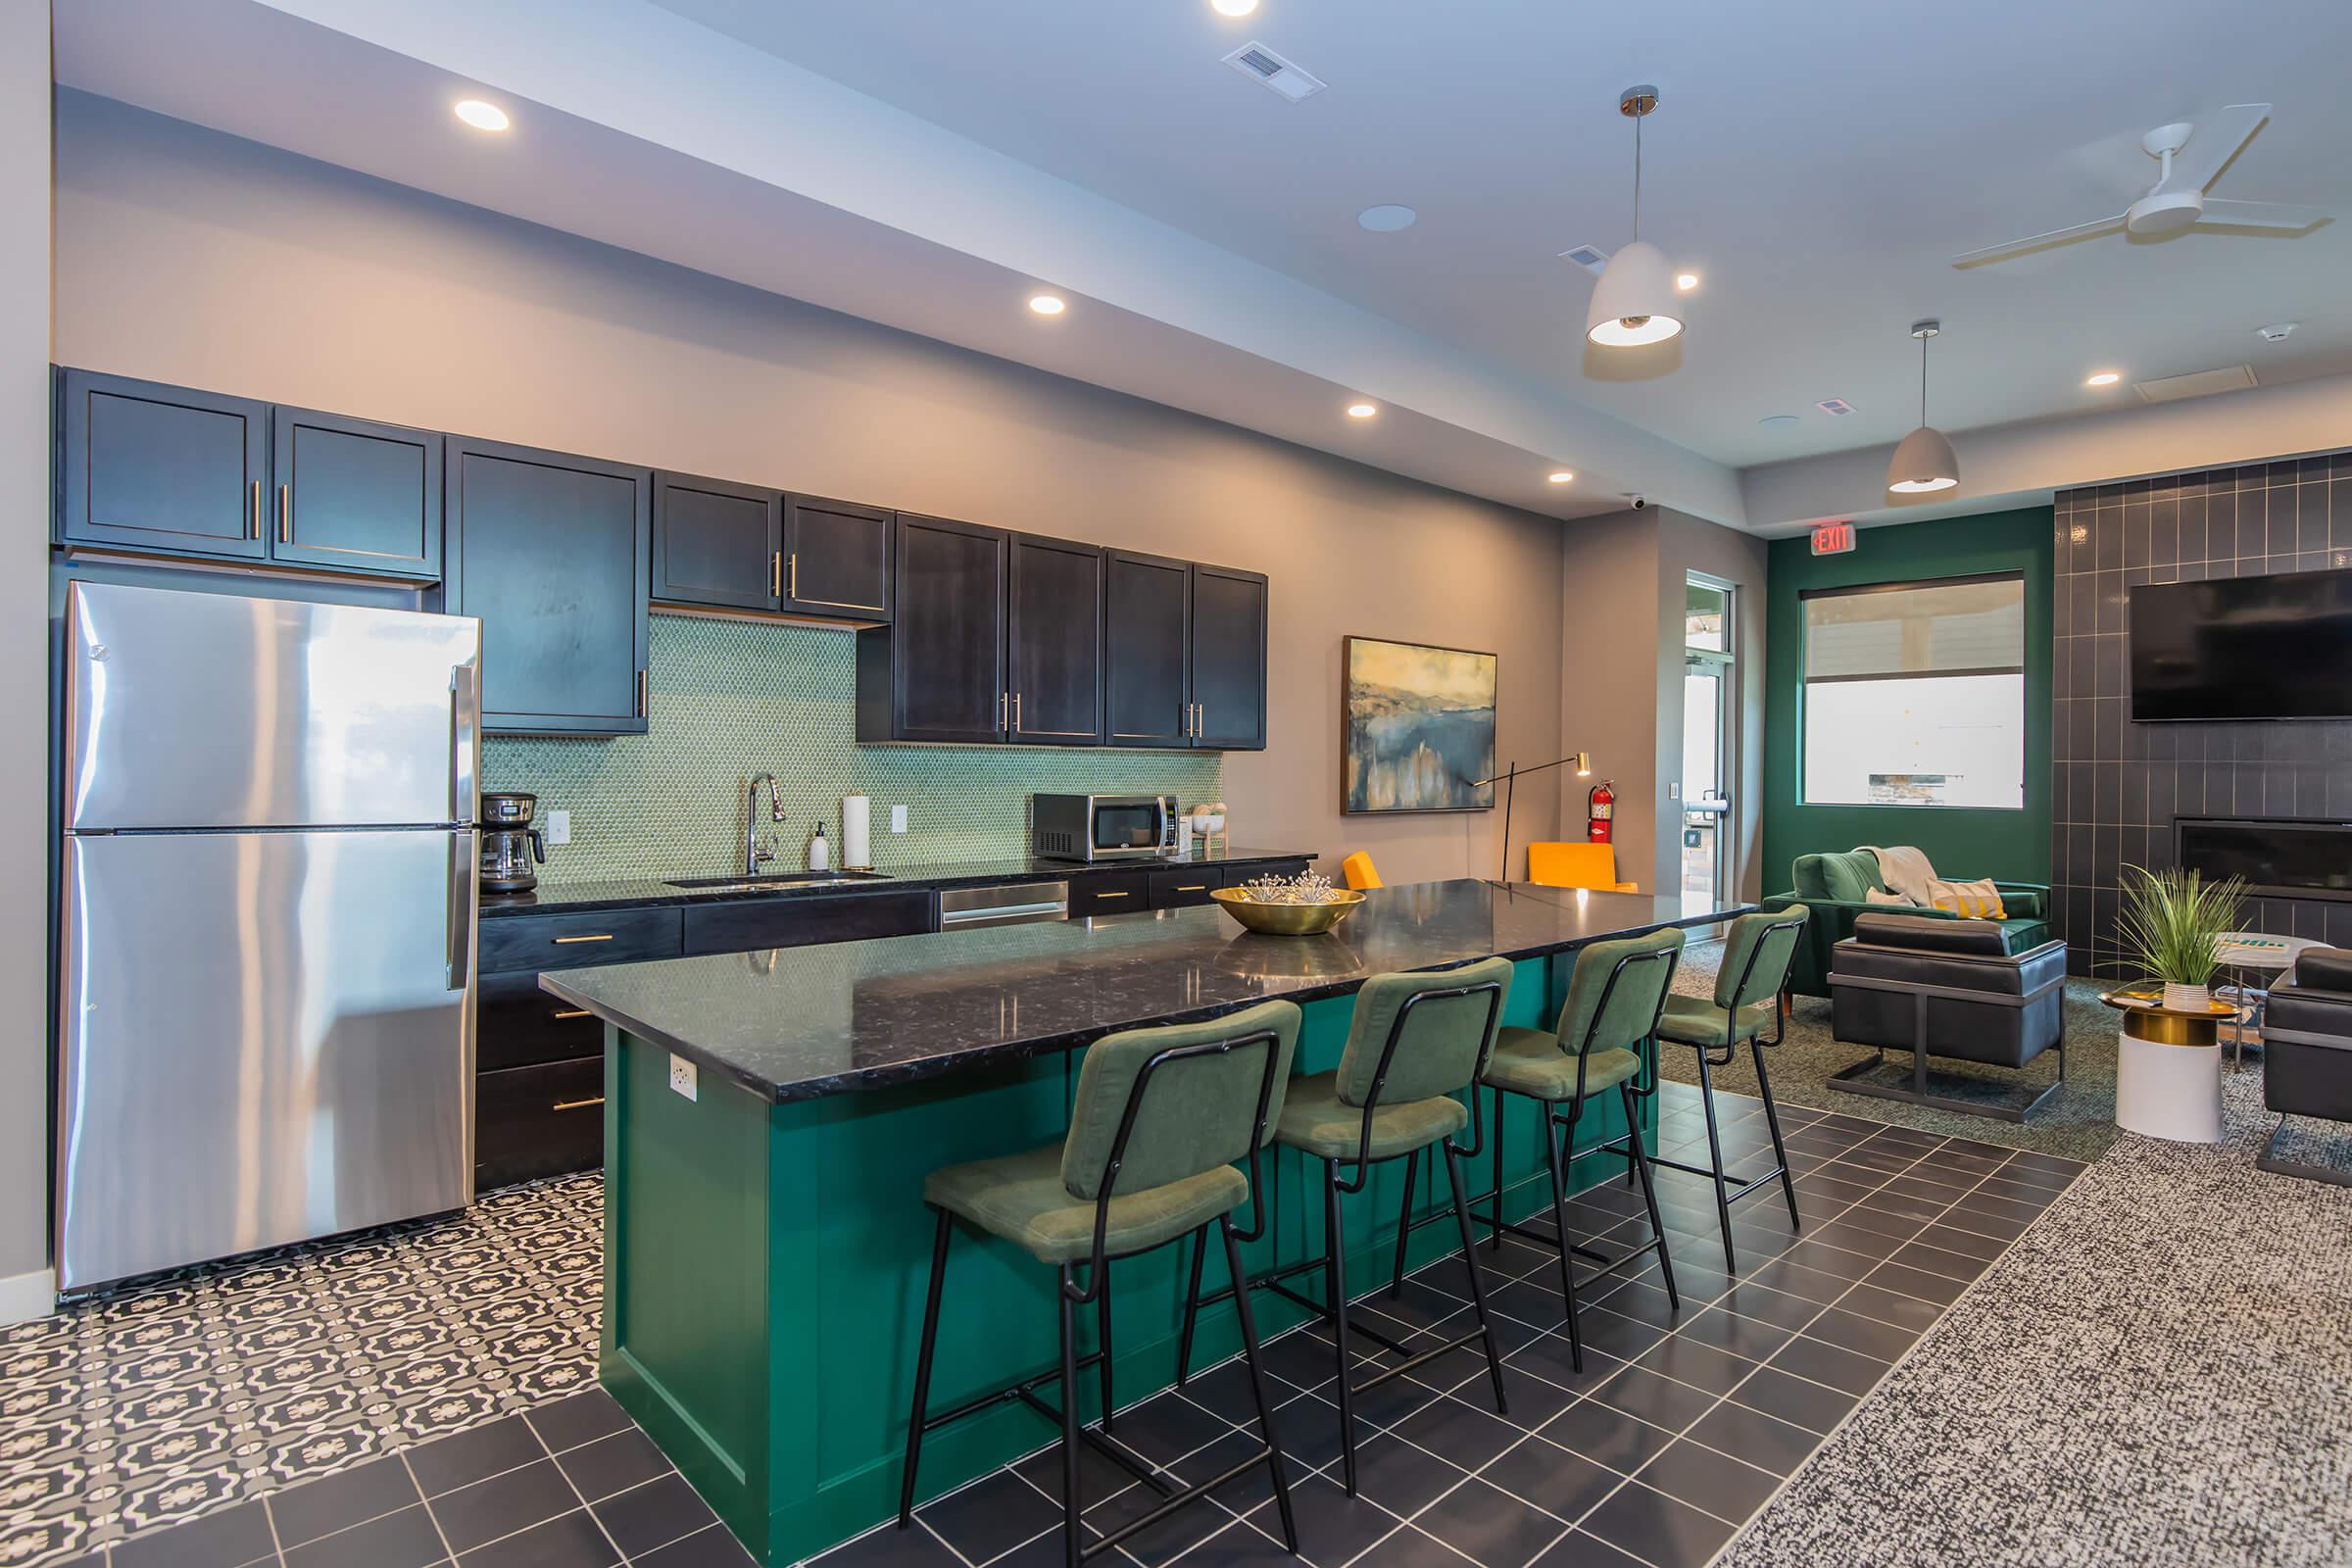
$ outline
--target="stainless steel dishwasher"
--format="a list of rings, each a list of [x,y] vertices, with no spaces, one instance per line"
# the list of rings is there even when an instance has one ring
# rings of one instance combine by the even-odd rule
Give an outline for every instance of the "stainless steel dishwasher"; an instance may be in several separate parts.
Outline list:
[[[1056,880],[1009,885],[951,889],[941,892],[941,930],[948,931],[971,930],[1004,925],[1067,920],[1068,914],[1068,882]]]

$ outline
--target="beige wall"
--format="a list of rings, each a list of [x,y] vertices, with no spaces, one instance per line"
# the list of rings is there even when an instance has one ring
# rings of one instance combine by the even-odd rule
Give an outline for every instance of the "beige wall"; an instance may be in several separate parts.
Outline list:
[[[16,738],[0,761],[0,885],[11,893],[0,918],[0,1323],[48,1309],[46,1175],[48,1060],[46,1016],[48,926],[45,750],[27,739],[44,731],[48,658],[46,582],[50,428],[51,120],[49,8],[46,4],[0,4],[0,667],[11,672],[0,693],[0,730]]]
[[[1725,771],[1735,808],[1725,853],[1731,869],[1727,890],[1751,899],[1760,895],[1762,715],[1765,678],[1767,541],[1677,512],[1658,509],[1658,779],[1660,787],[1680,777],[1683,759],[1684,710],[1683,613],[1688,577],[1695,572],[1734,586],[1734,646],[1740,722],[1735,722]],[[1664,828],[1656,842],[1658,887],[1677,886],[1680,872],[1679,800],[1658,802]]]
[[[466,433],[771,484],[1257,569],[1273,578],[1268,751],[1230,757],[1225,787],[1238,842],[1339,854],[1369,847],[1392,882],[1489,871],[1497,815],[1345,819],[1339,811],[1341,642],[1351,633],[1495,651],[1500,657],[1500,755],[1535,761],[1558,755],[1561,540],[1556,522],[1396,478],[1220,424],[911,336],[71,92],[59,101],[57,358],[64,363]],[[1552,833],[1554,794],[1542,789],[1519,800],[1518,836]]]

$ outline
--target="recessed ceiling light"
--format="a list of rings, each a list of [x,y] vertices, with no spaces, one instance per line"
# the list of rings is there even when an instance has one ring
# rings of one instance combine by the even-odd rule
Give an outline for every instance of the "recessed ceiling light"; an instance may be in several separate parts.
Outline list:
[[[1028,307],[1032,312],[1041,316],[1054,317],[1062,314],[1066,309],[1066,304],[1060,297],[1050,294],[1041,293],[1032,296],[1028,302]]]
[[[2104,370],[2092,374],[2086,378],[2085,385],[2095,388],[2109,387],[2119,383],[2122,378],[2120,372],[2112,370]]]
[[[1699,286],[1700,278],[1696,272],[1686,271],[1676,274],[1675,285],[1678,291],[1687,292],[1694,290]]]
[[[1362,228],[1375,232],[1396,232],[1411,226],[1417,220],[1417,213],[1412,207],[1396,204],[1383,204],[1366,208],[1358,214],[1357,220]]]
[[[1793,426],[1800,422],[1799,416],[1791,414],[1776,414],[1762,417],[1759,421],[1760,426],[1767,429],[1782,429]]]
[[[1211,0],[1212,9],[1222,16],[1233,18],[1247,17],[1254,13],[1257,8],[1258,0]]]
[[[511,122],[507,113],[496,105],[480,99],[466,99],[456,104],[453,111],[463,122],[474,128],[486,131],[502,131],[509,128]]]
[[[1548,482],[1557,485],[1570,483],[1574,480],[1575,474],[1573,470],[1562,469],[1551,472],[1548,476]]]
[[[1357,402],[1347,406],[1346,413],[1350,418],[1367,419],[1373,417],[1377,412],[1376,406],[1368,402]]]

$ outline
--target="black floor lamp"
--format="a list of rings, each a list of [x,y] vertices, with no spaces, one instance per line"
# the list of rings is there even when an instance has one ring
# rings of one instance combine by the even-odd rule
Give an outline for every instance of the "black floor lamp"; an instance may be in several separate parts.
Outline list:
[[[1472,788],[1484,787],[1499,781],[1506,783],[1501,851],[1500,881],[1507,884],[1511,816],[1516,777],[1565,765],[1573,765],[1578,777],[1591,776],[1591,757],[1589,753],[1579,752],[1555,760],[1522,769],[1514,762],[1503,774],[1469,782]]]

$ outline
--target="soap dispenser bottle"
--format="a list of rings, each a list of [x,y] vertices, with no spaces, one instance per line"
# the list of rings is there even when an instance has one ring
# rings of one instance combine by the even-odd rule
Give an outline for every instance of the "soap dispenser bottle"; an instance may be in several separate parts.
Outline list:
[[[807,867],[809,871],[824,871],[829,867],[830,848],[821,820],[815,826],[814,832],[808,845]]]

